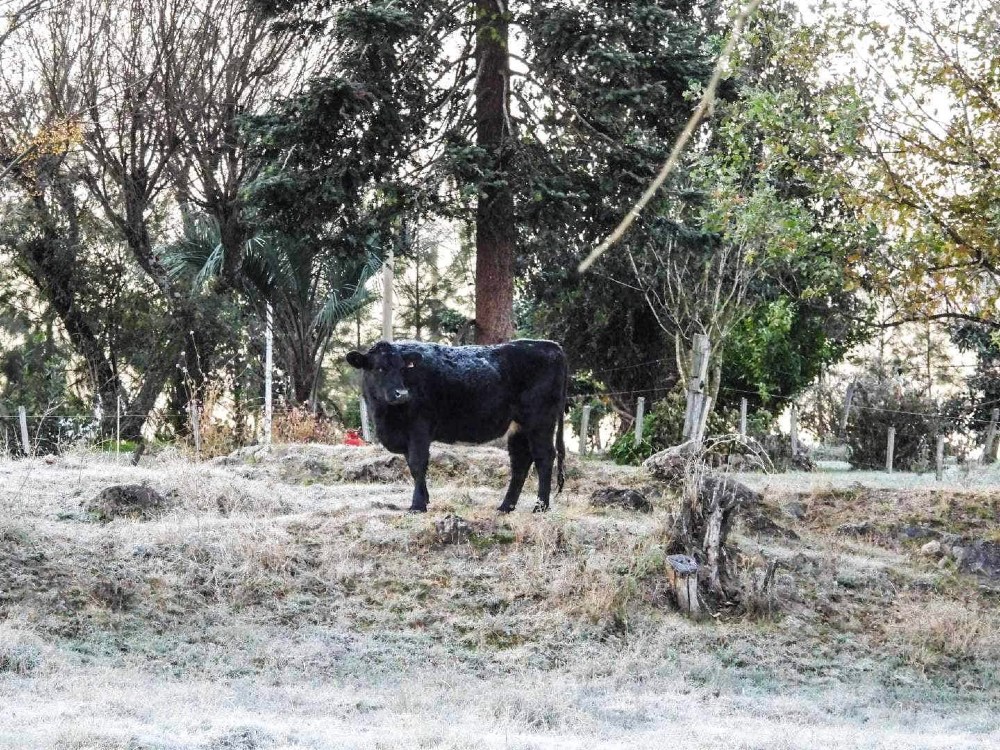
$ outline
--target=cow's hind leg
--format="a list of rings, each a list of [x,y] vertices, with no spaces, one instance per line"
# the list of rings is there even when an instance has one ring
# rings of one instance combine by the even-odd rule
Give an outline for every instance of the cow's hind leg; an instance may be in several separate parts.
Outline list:
[[[507,513],[514,510],[533,461],[530,446],[528,439],[523,433],[515,432],[508,437],[508,451],[510,459],[511,472],[510,483],[503,501],[497,510],[502,513]]]
[[[530,433],[529,441],[532,455],[538,476],[538,499],[534,508],[533,512],[543,512],[548,510],[551,490],[553,467],[556,453],[553,443],[553,429]]]

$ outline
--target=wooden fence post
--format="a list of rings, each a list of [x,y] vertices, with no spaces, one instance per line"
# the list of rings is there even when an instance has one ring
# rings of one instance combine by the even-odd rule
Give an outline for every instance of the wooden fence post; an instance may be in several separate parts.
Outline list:
[[[707,421],[713,401],[712,396],[703,395],[701,401],[701,411],[699,415],[696,430],[693,438],[699,446],[704,438],[707,425]]]
[[[30,457],[32,453],[31,448],[27,424],[26,411],[24,406],[19,406],[18,409],[21,439],[23,450],[26,457]]]
[[[390,248],[383,266],[383,298],[382,321],[382,336],[385,341],[393,341],[393,294],[394,272],[394,252]]]
[[[991,412],[991,417],[986,436],[983,454],[983,464],[995,463],[997,454],[996,450],[997,442],[997,424],[1000,417],[1000,408],[994,408]]]
[[[886,471],[891,474],[893,471],[894,445],[895,433],[895,427],[891,425],[888,429],[887,440],[886,465]]]
[[[363,396],[359,397],[360,417],[362,432],[362,437],[367,444],[372,442],[371,428],[370,428],[368,411],[366,402]]]
[[[688,382],[685,422],[682,435],[685,441],[691,439],[697,431],[698,426],[703,410],[704,388],[709,364],[710,344],[708,336],[703,334],[695,334],[693,341],[690,376]]]
[[[793,403],[790,410],[790,440],[791,450],[793,458],[799,453],[797,415],[797,405]]]
[[[121,430],[121,397],[119,393],[116,400],[116,458],[120,458]]]
[[[840,426],[840,434],[842,437],[846,434],[847,424],[849,417],[852,402],[855,390],[855,383],[853,382],[848,385],[845,396],[844,409],[841,419]]]
[[[639,445],[641,443],[643,434],[643,427],[645,403],[645,397],[638,397],[635,425],[635,445]]]
[[[944,454],[945,436],[938,436],[936,450],[936,459],[935,463],[936,469],[936,480],[941,481],[943,477],[943,462]]]
[[[189,400],[189,409],[192,429],[195,447],[196,460],[200,460],[201,448],[200,419],[198,404],[196,399]]]
[[[579,438],[579,453],[582,457],[587,454],[587,440],[589,429],[589,422],[591,410],[591,405],[585,405],[582,410],[581,421],[581,426]]]
[[[273,345],[273,310],[269,301],[266,308],[265,341],[265,367],[264,398],[264,446],[270,447],[272,439],[273,405],[272,397]]]
[[[747,438],[747,421],[748,401],[744,396],[741,400],[739,433],[742,438]]]
[[[699,618],[701,614],[701,608],[698,595],[698,564],[695,559],[686,555],[672,555],[667,558],[666,571],[666,576],[678,605],[683,613],[695,619]]]

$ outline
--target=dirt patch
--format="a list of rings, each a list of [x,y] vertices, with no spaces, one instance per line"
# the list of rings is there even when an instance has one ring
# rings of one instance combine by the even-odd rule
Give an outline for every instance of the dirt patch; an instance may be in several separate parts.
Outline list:
[[[341,474],[342,480],[350,482],[369,482],[390,483],[401,482],[410,477],[406,461],[403,456],[385,453],[372,456],[365,456],[345,462]]]
[[[235,468],[243,477],[254,480],[273,478],[292,484],[335,484],[344,482],[387,483],[410,482],[411,478],[404,456],[390,453],[379,446],[311,445],[277,445],[266,451],[260,447],[245,448],[213,461],[214,465]],[[488,446],[463,446],[459,447],[432,445],[428,470],[429,481],[436,484],[444,480],[468,484],[498,487],[505,485],[509,477],[509,459],[505,449]]]
[[[109,522],[117,518],[127,518],[137,520],[151,520],[163,514],[168,508],[170,504],[166,498],[154,489],[143,485],[117,485],[106,488],[91,500],[82,502],[83,509],[98,521]]]
[[[628,488],[612,488],[608,487],[595,491],[590,497],[589,503],[591,507],[600,508],[615,508],[647,513],[652,511],[652,504],[646,496],[636,490]]]

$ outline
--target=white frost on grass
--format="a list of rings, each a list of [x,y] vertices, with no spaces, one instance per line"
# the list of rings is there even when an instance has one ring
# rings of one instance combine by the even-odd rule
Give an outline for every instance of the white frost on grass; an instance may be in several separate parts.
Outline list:
[[[419,546],[435,517],[405,517],[385,506],[407,507],[410,488],[407,484],[295,484],[267,467],[248,477],[244,465],[196,464],[165,456],[135,468],[108,457],[80,456],[0,463],[0,545],[45,552],[56,570],[68,560],[97,564],[106,548],[114,563],[146,577],[148,611],[156,613],[158,589],[177,595],[190,580],[220,593],[165,627],[91,603],[80,612],[95,617],[79,636],[42,628],[67,624],[29,597],[0,612],[0,656],[6,645],[24,667],[0,672],[0,748],[92,748],[104,750],[204,750],[450,748],[475,749],[750,748],[766,750],[828,748],[1000,748],[996,686],[942,686],[916,671],[883,666],[886,655],[863,639],[838,652],[836,641],[850,638],[819,619],[757,623],[692,623],[665,612],[637,632],[599,637],[581,613],[606,609],[616,575],[613,560],[625,544],[641,553],[643,540],[663,522],[662,514],[593,513],[586,507],[587,480],[626,476],[595,465],[578,493],[568,490],[548,517],[531,517],[529,503],[507,522],[516,540],[480,553]],[[888,569],[910,565],[905,555],[838,540],[806,538],[805,545],[760,547],[770,557],[815,556],[816,566],[874,593]],[[898,640],[939,655],[991,643],[992,610],[935,609],[935,620],[921,630],[905,626],[927,609],[900,609]],[[114,483],[144,483],[177,497],[177,506],[155,521],[94,523],[82,518],[80,503]],[[495,487],[463,486],[459,477],[431,488],[438,504],[483,522],[501,493]],[[741,480],[778,491],[825,482],[898,482],[900,475],[861,474],[741,475]],[[297,600],[267,595],[273,585],[300,595],[303,575],[316,576],[323,607],[295,609]],[[953,622],[970,636],[952,645]],[[295,557],[315,547],[315,559],[306,565]],[[384,584],[400,580],[410,587],[396,592]],[[341,579],[361,591],[348,596]],[[149,562],[131,560],[150,549]],[[933,475],[918,480],[934,489]],[[435,575],[452,581],[437,588]],[[247,602],[231,592],[247,590]]]
[[[570,671],[513,674],[487,680],[452,670],[425,671],[401,665],[399,677],[376,683],[318,681],[292,684],[240,680],[204,682],[156,677],[140,671],[83,666],[40,677],[0,680],[0,748],[338,748],[364,750],[403,747],[492,749],[511,748],[712,748],[811,749],[816,748],[939,748],[950,750],[998,747],[1000,730],[993,715],[915,715],[904,706],[866,707],[849,719],[838,715],[852,699],[840,689],[814,695],[815,703],[779,692],[749,696],[734,694],[715,695],[714,688],[693,687],[681,676],[673,683],[618,682],[612,679],[586,679]],[[971,720],[985,730],[973,733],[964,728]]]

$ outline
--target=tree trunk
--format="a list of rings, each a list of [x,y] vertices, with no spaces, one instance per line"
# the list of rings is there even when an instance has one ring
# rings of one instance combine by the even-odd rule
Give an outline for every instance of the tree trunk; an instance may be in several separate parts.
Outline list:
[[[476,342],[482,344],[497,343],[509,340],[513,335],[513,268],[515,236],[513,195],[506,172],[513,145],[509,121],[509,85],[508,23],[499,0],[476,0],[477,29],[476,54],[477,61],[476,100],[477,144],[492,156],[493,172],[481,190],[476,213]]]

